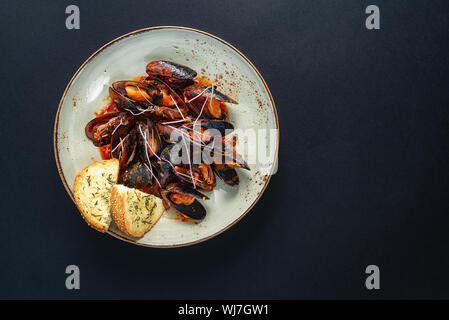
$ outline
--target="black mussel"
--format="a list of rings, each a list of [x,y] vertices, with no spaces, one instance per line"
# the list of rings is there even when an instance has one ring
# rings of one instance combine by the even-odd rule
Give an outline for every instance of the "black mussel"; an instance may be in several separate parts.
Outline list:
[[[170,159],[170,152],[174,145],[170,144],[169,143],[162,151],[160,155],[160,160],[158,161],[159,167],[159,172],[160,182],[163,187],[167,185],[175,176],[172,174],[174,166],[171,164]]]
[[[204,218],[206,215],[206,211],[204,207],[200,202],[195,199],[194,199],[192,203],[188,205],[175,203],[172,201],[170,201],[170,204],[179,212],[185,216],[196,220],[200,220]]]
[[[159,60],[157,61],[153,61],[147,64],[146,69],[148,75],[164,80],[167,84],[179,87],[180,86],[184,87],[193,84],[193,80],[198,74],[192,69],[188,67],[172,62],[168,61]]]
[[[95,118],[88,122],[86,126],[85,127],[85,133],[87,137],[91,140],[95,139],[94,138],[94,134],[96,130],[99,125],[103,125],[109,121],[111,119],[118,116],[121,113],[110,113]]]
[[[158,122],[157,125],[158,132],[159,132],[162,138],[166,143],[173,144],[180,142],[184,135],[187,139],[186,133],[187,135],[187,129],[183,128],[179,125],[175,123],[176,124],[164,124],[164,122]]]
[[[198,164],[184,165],[179,166],[175,166],[173,173],[177,175],[180,180],[193,186],[194,181],[196,187],[206,191],[211,191],[215,188],[216,184],[215,177],[213,170],[211,166],[205,163]]]
[[[154,85],[146,83],[134,81],[118,81],[113,83],[109,90],[110,98],[116,103],[123,108],[134,113],[143,111],[153,107],[158,104],[159,104],[163,97],[161,91]]]
[[[113,114],[107,114],[96,118],[92,120],[87,124],[85,128],[85,132],[88,138],[92,141],[95,146],[100,147],[111,143],[114,138],[113,136],[125,136],[129,130],[133,123],[133,119],[125,113],[115,113]]]
[[[120,139],[123,139],[132,129],[135,123],[135,118],[131,115],[127,114],[121,118],[114,128],[111,133],[110,144],[115,147],[120,141]]]
[[[202,121],[198,121],[200,124],[202,128],[208,130],[211,134],[213,136],[223,137],[229,134],[234,130],[234,126],[229,122],[221,120],[204,120]]]
[[[173,208],[185,216],[196,220],[200,220],[204,218],[206,214],[206,211],[204,207],[197,199],[207,200],[209,198],[188,185],[174,183],[167,186],[165,190],[162,191],[163,196],[170,204]]]
[[[118,183],[123,184],[128,187],[133,188],[142,188],[146,187],[151,186],[153,182],[151,172],[150,174],[150,169],[147,164],[143,163],[139,161],[126,168],[124,171],[120,173]]]
[[[132,163],[136,156],[137,142],[138,134],[136,130],[136,126],[134,126],[128,134],[123,138],[119,138],[116,145],[111,145],[111,153],[113,157],[119,159],[120,167],[120,172],[122,172]]]
[[[232,153],[225,153],[222,158],[223,162],[222,163],[227,165],[228,167],[232,168],[236,168],[250,170],[250,167],[240,154],[235,151]]]
[[[229,113],[228,108],[224,102],[230,103],[237,104],[237,102],[229,97],[214,89],[213,88],[195,84],[187,87],[184,90],[184,95],[187,100],[189,106],[193,113],[197,115],[201,114],[204,117],[210,119],[220,119],[225,120],[229,117]]]
[[[151,158],[158,156],[161,150],[161,141],[158,132],[156,128],[151,125],[151,129],[147,120],[139,120],[136,125],[137,131],[139,135],[138,138],[138,153],[141,158],[145,162],[149,163]]]
[[[239,177],[237,172],[235,169],[228,166],[224,164],[214,164],[213,167],[216,174],[221,180],[228,185],[233,186],[237,186],[239,183]]]
[[[216,87],[200,85],[195,84],[184,89],[184,94],[187,100],[195,101],[192,99],[196,98],[195,100],[199,99],[203,100],[200,102],[204,103],[204,100],[212,98],[219,101],[234,104],[238,104],[238,102],[226,95],[217,90]]]

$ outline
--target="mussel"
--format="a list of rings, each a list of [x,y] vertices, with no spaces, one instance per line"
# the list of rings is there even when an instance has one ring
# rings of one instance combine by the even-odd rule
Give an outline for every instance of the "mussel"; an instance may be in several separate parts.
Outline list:
[[[212,191],[216,185],[215,176],[211,166],[204,163],[198,164],[186,164],[174,166],[174,172],[180,179],[186,183],[191,184],[197,187],[206,191]]]
[[[147,164],[138,161],[126,168],[125,171],[120,173],[118,181],[119,184],[123,184],[128,187],[133,188],[143,188],[153,185],[153,180],[151,174],[150,169]]]
[[[160,153],[162,146],[160,137],[157,129],[152,125],[150,129],[149,121],[145,119],[138,121],[136,125],[139,136],[138,142],[139,148],[139,152],[141,157],[148,161],[153,157],[158,155]]]
[[[234,100],[215,89],[215,87],[209,87],[201,85],[196,84],[189,86],[184,89],[184,95],[187,101],[193,112],[197,115],[203,115],[210,119],[217,119],[226,120],[229,116],[229,112],[227,106],[222,102],[237,104],[238,102]]]
[[[124,109],[133,113],[141,113],[157,105],[162,101],[163,95],[157,86],[152,84],[134,81],[118,81],[113,83],[109,90],[109,94],[112,100]]]
[[[166,199],[173,208],[185,216],[197,220],[202,220],[206,215],[206,211],[204,207],[197,199],[208,200],[209,198],[203,194],[191,187],[187,185],[178,183],[170,183],[165,189],[161,191],[162,196]]]
[[[193,143],[201,143],[205,145],[211,142],[215,138],[221,139],[233,131],[234,127],[231,123],[221,120],[204,120],[194,121],[189,119],[180,124],[159,122],[157,127],[162,136],[167,143],[178,143],[185,137]]]
[[[146,69],[147,74],[151,76],[162,80],[166,82],[166,83],[175,87],[184,87],[194,83],[193,80],[198,74],[191,68],[169,61],[159,60],[157,61],[153,61],[147,64]]]
[[[111,144],[111,153],[112,157],[119,159],[119,168],[120,172],[124,172],[125,170],[134,160],[136,158],[138,137],[137,132],[136,125],[130,131],[124,138],[120,138],[113,143],[115,144]]]
[[[225,164],[213,164],[213,167],[214,171],[221,180],[228,185],[233,186],[235,186],[239,184],[239,177],[237,171],[233,168],[232,168]]]
[[[110,144],[113,139],[113,136],[125,136],[134,122],[134,118],[128,114],[118,112],[120,113],[112,113],[103,115],[96,118],[92,120],[86,125],[85,130],[86,136],[92,141],[94,145],[98,147]]]

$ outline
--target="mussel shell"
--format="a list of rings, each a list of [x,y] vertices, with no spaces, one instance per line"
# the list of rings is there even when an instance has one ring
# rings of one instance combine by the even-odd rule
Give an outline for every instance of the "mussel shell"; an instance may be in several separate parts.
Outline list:
[[[212,169],[209,165],[208,172],[208,177],[203,176],[203,174],[196,164],[192,164],[192,171],[200,175],[199,180],[195,180],[195,187],[207,191],[212,191],[216,185],[215,176]],[[173,173],[183,182],[193,187],[193,182],[189,172],[190,168],[188,168],[186,174],[181,174],[177,171],[173,169]],[[197,190],[192,188],[193,192]],[[200,192],[200,196],[203,196]]]
[[[135,118],[132,116],[128,114],[126,114],[122,119],[121,125],[120,122],[115,126],[113,131],[112,131],[110,140],[111,146],[111,151],[119,142],[120,144],[120,139],[122,139],[127,136],[130,131],[131,131],[133,127],[135,122]]]
[[[181,189],[183,193],[189,196],[204,200],[209,200],[209,198],[205,195],[200,192],[196,189],[189,185],[182,185]]]
[[[209,198],[191,186],[187,184],[179,183],[176,183],[169,185],[166,189],[167,192],[174,193],[183,194],[196,198],[196,199],[209,200]]]
[[[166,143],[173,144],[180,142],[182,139],[182,135],[181,133],[172,128],[174,128],[178,129],[176,126],[176,124],[168,126],[169,125],[163,125],[161,122],[157,123],[157,127],[158,131]],[[179,130],[183,130],[181,127]]]
[[[172,155],[173,157],[172,149],[177,145],[175,144],[168,144],[162,151],[160,154],[160,158],[163,160],[165,160],[173,164],[173,162]]]
[[[195,84],[184,89],[184,94],[188,100],[195,98],[199,93],[203,92],[201,96],[198,98],[203,98],[203,101],[201,101],[201,105],[204,101],[204,97],[205,98],[209,99],[211,97],[217,100],[228,103],[234,104],[238,104],[238,102],[214,88],[213,91],[210,86],[207,86]]]
[[[160,159],[162,159],[158,161],[159,167],[159,173],[160,181],[161,185],[165,187],[168,183],[169,183],[176,177],[173,173],[173,165],[170,161],[171,154],[171,150],[174,146],[173,144],[169,144],[164,148],[160,154]]]
[[[228,153],[226,149],[225,152],[221,154],[214,154],[212,160],[214,164],[219,165],[226,165],[232,168],[240,168],[248,170],[250,170],[249,166],[246,162],[241,155],[234,150]]]
[[[218,132],[222,137],[230,133],[234,130],[234,127],[232,123],[222,120],[207,120],[199,122],[198,122],[203,128],[210,129],[211,133]]]
[[[154,85],[147,83],[138,82],[134,81],[115,81],[109,89],[109,94],[112,100],[118,104],[123,108],[136,112],[141,111],[136,107],[138,106],[147,108],[159,103],[162,96],[160,90]],[[132,84],[144,91],[149,95],[149,99],[146,101],[138,101],[133,99],[128,96],[125,87],[130,84]]]
[[[239,178],[238,174],[236,170],[225,165],[220,166],[220,168],[214,165],[214,170],[216,174],[219,178],[223,180],[224,183],[231,186],[237,186],[239,183]]]
[[[169,200],[170,204],[178,211],[182,214],[188,217],[196,220],[200,220],[204,218],[206,215],[206,211],[204,207],[200,202],[195,199],[192,204],[188,205],[181,204],[177,204]]]
[[[158,161],[159,167],[159,175],[160,179],[159,180],[162,187],[164,187],[169,183],[172,181],[175,176],[172,173],[172,165],[166,160],[160,160],[162,161]]]
[[[245,169],[250,171],[251,170],[248,164],[247,163],[239,153],[235,152],[234,151],[234,156],[232,159],[232,160],[229,158],[225,158],[225,164],[228,164],[230,167],[237,168]]]
[[[138,154],[143,161],[144,162],[148,162],[149,158],[154,157],[154,154],[158,156],[161,151],[161,143],[159,135],[157,129],[150,130],[150,129],[146,121],[139,121],[136,125],[138,134],[137,144],[137,148]],[[146,152],[149,151],[148,146],[146,143],[150,144],[150,140],[151,142],[153,156]],[[147,140],[145,143],[144,134]]]
[[[149,75],[165,77],[178,79],[183,80],[190,80],[196,77],[197,75],[196,71],[186,66],[175,63],[169,61],[159,60],[157,61],[153,61],[147,64],[146,69]]]
[[[138,112],[138,110],[134,104],[119,92],[113,88],[109,86],[109,94],[110,98],[122,108],[128,110],[130,110],[134,112]]]
[[[85,133],[88,138],[93,142],[95,146],[99,147],[110,143],[111,139],[111,135],[107,134],[101,137],[101,139],[96,139],[95,134],[98,127],[102,125],[107,125],[108,122],[112,121],[120,123],[120,117],[125,114],[119,112],[117,113],[111,113],[100,116],[93,119],[85,126]],[[113,129],[113,125],[108,128],[104,128],[111,132],[106,133],[112,133]]]
[[[163,197],[171,204],[171,206],[184,215],[190,218],[198,220],[202,219],[206,216],[206,211],[202,204],[196,199],[208,200],[209,198],[192,187],[188,185],[180,183],[174,183],[168,185],[162,192]],[[171,193],[183,194],[195,198],[193,202],[189,205],[182,204],[178,204],[174,203],[171,199]]]
[[[152,185],[152,177],[149,170],[147,166],[141,162],[137,162],[132,165],[128,167],[125,171],[120,174],[118,182],[119,183],[131,188],[142,188],[147,187]]]
[[[111,146],[113,151],[112,156],[119,159],[119,164],[121,172],[125,170],[133,161],[135,157],[136,153],[137,145],[137,134],[135,126],[127,135],[123,138],[119,147]]]
[[[170,151],[173,146],[174,145],[169,145],[164,148],[160,154],[160,160],[158,161],[159,173],[159,180],[162,187],[164,187],[174,179],[176,177],[172,174],[173,172],[173,166],[169,161],[170,155]]]

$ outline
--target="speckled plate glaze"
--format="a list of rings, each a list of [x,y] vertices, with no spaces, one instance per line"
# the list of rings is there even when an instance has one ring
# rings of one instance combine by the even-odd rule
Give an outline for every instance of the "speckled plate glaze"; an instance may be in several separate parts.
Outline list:
[[[273,99],[265,82],[255,67],[244,55],[231,45],[217,37],[202,31],[182,27],[164,26],[138,30],[122,36],[106,44],[86,60],[70,81],[61,99],[55,120],[54,137],[55,155],[59,173],[67,191],[73,201],[73,185],[75,177],[86,165],[101,159],[98,150],[84,135],[84,126],[105,103],[108,87],[113,81],[128,79],[140,74],[145,74],[145,66],[149,61],[163,59],[186,65],[197,71],[199,75],[206,76],[214,82],[222,92],[239,101],[239,105],[229,107],[230,113],[230,121],[239,129],[253,128],[278,129],[278,120]],[[198,223],[180,221],[174,212],[165,212],[157,224],[143,238],[134,239],[122,234],[112,222],[108,233],[117,238],[139,245],[155,247],[174,247],[194,244],[208,239],[224,231],[241,219],[253,207],[264,191],[270,179],[270,174],[262,174],[258,165],[251,164],[251,171],[239,170],[240,185],[232,189],[217,179],[217,188],[209,194],[210,200],[202,201],[207,211],[207,217]],[[275,169],[279,139],[278,134],[274,142],[276,152],[270,160],[268,173]],[[247,158],[247,154],[242,155]]]

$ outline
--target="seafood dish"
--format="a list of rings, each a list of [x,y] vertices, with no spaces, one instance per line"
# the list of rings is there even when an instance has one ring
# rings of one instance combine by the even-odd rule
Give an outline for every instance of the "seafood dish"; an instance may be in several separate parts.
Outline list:
[[[197,76],[197,72],[189,67],[168,61],[159,60],[149,62],[146,66],[146,73],[129,80],[114,81],[109,88],[110,101],[85,127],[85,134],[99,150],[102,160],[118,159],[117,184],[161,198],[165,209],[173,208],[186,219],[201,220],[206,216],[206,210],[202,203],[210,198],[206,194],[213,191],[216,186],[216,179],[220,179],[227,185],[235,187],[239,184],[238,169],[251,170],[243,158],[236,150],[238,139],[234,132],[234,126],[229,120],[230,110],[239,103],[223,93],[207,79]]]

